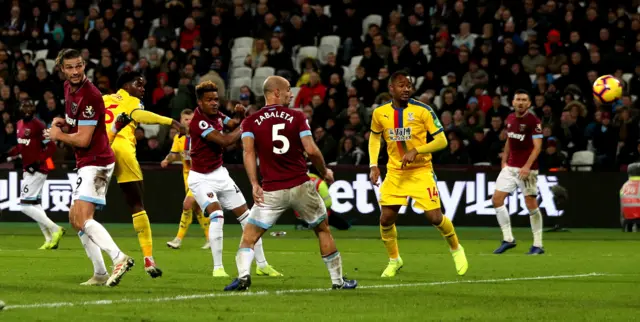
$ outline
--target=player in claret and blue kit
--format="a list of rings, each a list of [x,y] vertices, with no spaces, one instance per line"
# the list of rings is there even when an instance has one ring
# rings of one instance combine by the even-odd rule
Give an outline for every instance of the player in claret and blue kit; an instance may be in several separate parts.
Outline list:
[[[64,228],[60,227],[48,218],[41,205],[41,195],[49,170],[44,161],[52,156],[56,148],[54,143],[44,138],[45,124],[40,120],[34,117],[35,109],[35,104],[31,101],[25,101],[21,103],[20,111],[23,113],[23,118],[17,124],[18,145],[8,151],[9,159],[10,160],[21,154],[23,166],[23,178],[21,184],[21,195],[20,197],[21,209],[24,214],[30,217],[38,223],[45,237],[45,242],[39,249],[57,249],[60,241],[65,232]]]
[[[84,248],[94,267],[94,276],[82,285],[101,285],[114,286],[118,284],[123,276],[134,264],[134,260],[121,251],[105,228],[93,218],[96,209],[100,209],[106,205],[106,196],[109,183],[114,170],[115,159],[107,136],[105,122],[105,106],[100,92],[85,76],[85,63],[78,50],[66,49],[61,51],[56,61],[67,79],[64,84],[65,102],[65,119],[55,118],[48,133],[51,140],[58,141],[74,147],[77,166],[78,177],[72,196],[72,204],[69,214],[70,223],[78,233]],[[108,276],[101,250],[105,252],[111,257],[114,266],[111,276]],[[68,128],[68,133],[63,132],[62,127]]]
[[[214,268],[212,275],[216,277],[229,277],[222,264],[223,234],[223,227],[224,223],[223,208],[233,212],[242,226],[246,225],[250,211],[247,206],[244,196],[231,177],[227,169],[223,167],[222,156],[225,147],[235,143],[240,138],[241,132],[239,122],[224,115],[219,109],[219,99],[216,84],[207,80],[196,87],[196,91],[198,106],[189,127],[189,132],[191,139],[191,167],[187,180],[189,188],[193,193],[197,203],[210,219],[209,232],[209,238],[213,259]],[[276,277],[283,276],[267,263],[262,246],[261,238],[256,246],[256,254],[257,274]],[[230,133],[223,134],[224,126],[235,129]],[[244,107],[237,106],[235,112],[241,112],[244,117]]]
[[[315,231],[320,243],[320,252],[329,272],[334,289],[355,289],[358,281],[343,278],[341,256],[337,249],[329,228],[326,209],[323,200],[316,191],[315,185],[309,178],[304,154],[306,153],[323,178],[330,184],[333,180],[333,172],[326,167],[322,154],[314,142],[306,117],[302,112],[287,108],[292,97],[289,81],[279,76],[270,76],[263,84],[266,106],[243,121],[242,128],[243,132],[242,136],[244,151],[244,165],[253,188],[254,205],[249,216],[236,257],[238,277],[223,290],[228,291],[243,291],[251,286],[250,267],[254,257],[255,247],[263,234],[273,225],[284,211],[291,208]],[[256,155],[260,160],[260,171],[263,179],[262,186],[258,181],[256,166]]]
[[[500,246],[493,252],[497,255],[517,246],[511,228],[509,213],[504,203],[505,198],[519,188],[524,195],[524,201],[530,215],[530,220],[533,236],[533,244],[528,253],[532,255],[543,254],[542,233],[543,225],[542,216],[538,207],[537,199],[538,191],[537,186],[538,164],[538,157],[541,151],[543,134],[540,120],[529,111],[531,104],[528,92],[524,90],[517,90],[514,95],[513,104],[515,112],[509,115],[506,120],[507,133],[508,137],[502,157],[502,169],[496,181],[496,188],[492,200],[496,213],[497,219],[503,234],[503,240]]]

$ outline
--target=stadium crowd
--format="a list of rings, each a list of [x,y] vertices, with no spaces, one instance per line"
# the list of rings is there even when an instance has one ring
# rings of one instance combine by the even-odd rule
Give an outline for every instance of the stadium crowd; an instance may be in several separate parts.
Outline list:
[[[568,168],[574,152],[588,150],[595,155],[596,169],[613,170],[640,159],[639,115],[636,99],[640,94],[640,18],[637,2],[625,1],[546,1],[524,0],[486,1],[344,0],[326,1],[298,0],[113,0],[84,5],[88,1],[64,0],[16,0],[3,2],[0,51],[0,154],[16,144],[15,122],[19,119],[19,103],[27,98],[37,102],[37,116],[47,123],[64,113],[62,98],[62,75],[52,61],[62,47],[80,49],[87,62],[87,74],[104,94],[114,93],[119,72],[137,70],[146,75],[145,109],[177,119],[183,109],[196,107],[194,85],[203,80],[213,80],[219,87],[226,109],[242,103],[251,114],[262,106],[257,71],[270,71],[288,78],[298,93],[292,105],[308,114],[315,139],[328,163],[368,165],[367,144],[372,109],[390,99],[387,86],[390,73],[406,68],[414,78],[415,98],[432,106],[447,132],[449,147],[434,156],[434,163],[463,165],[480,164],[498,165],[506,137],[503,121],[510,112],[511,93],[520,88],[530,91],[533,111],[543,122],[544,146],[540,158],[542,169]],[[160,162],[170,149],[175,131],[139,128],[136,133],[140,161]],[[614,74],[624,85],[624,97],[612,106],[602,106],[592,99],[591,84],[599,75]],[[242,163],[241,142],[225,154],[226,163]],[[60,148],[54,159],[58,161],[73,159],[70,149]],[[253,37],[245,48],[238,45],[243,37]],[[236,81],[247,71],[253,82]],[[331,45],[332,34],[340,38]]]

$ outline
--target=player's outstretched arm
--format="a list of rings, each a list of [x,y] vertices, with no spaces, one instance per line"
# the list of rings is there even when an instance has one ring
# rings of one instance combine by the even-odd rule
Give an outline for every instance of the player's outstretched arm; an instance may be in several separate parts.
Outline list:
[[[325,180],[329,184],[333,183],[333,174],[331,170],[326,167],[325,161],[321,152],[315,143],[311,135],[307,135],[302,137],[301,139],[304,149],[312,163],[316,168],[319,172],[319,173]]]
[[[218,131],[214,130],[208,133],[205,137],[206,140],[217,144],[222,147],[226,147],[230,145],[235,143],[240,137],[242,132],[240,127],[238,127],[229,134],[224,134]]]
[[[61,118],[55,118],[52,122],[52,126],[49,131],[49,138],[54,141],[59,141],[72,146],[80,148],[86,148],[90,145],[91,139],[95,130],[97,124],[97,120],[89,125],[78,124],[78,132],[71,134],[63,133],[61,127],[66,124],[65,120]]]
[[[178,130],[181,136],[186,134],[186,128],[182,124],[177,121],[167,117],[162,116],[152,112],[141,109],[134,109],[130,115],[131,119],[139,123],[146,124],[155,124],[168,125],[173,127]]]

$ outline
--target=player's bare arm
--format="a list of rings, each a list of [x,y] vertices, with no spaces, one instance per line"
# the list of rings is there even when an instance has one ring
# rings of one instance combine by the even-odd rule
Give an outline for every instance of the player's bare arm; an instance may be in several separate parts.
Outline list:
[[[410,164],[414,161],[418,154],[422,154],[433,153],[439,151],[447,147],[448,142],[446,136],[443,131],[439,133],[435,135],[431,142],[420,146],[409,151],[403,156],[402,163],[402,168]]]
[[[166,168],[167,166],[173,162],[180,160],[180,154],[175,152],[170,152],[160,163],[162,168]]]
[[[82,148],[86,148],[89,146],[96,126],[94,125],[86,125],[78,126],[78,132],[71,134],[63,133],[61,127],[66,124],[64,119],[60,118],[54,118],[51,125],[53,125],[49,131],[49,138],[54,141],[58,141],[75,147]]]
[[[252,186],[252,190],[254,201],[259,207],[263,203],[264,199],[262,187],[260,185],[258,180],[257,171],[256,157],[255,146],[254,147],[255,142],[254,137],[246,136],[242,139],[244,152],[243,153],[243,162],[249,179]]]
[[[521,168],[519,173],[519,177],[524,180],[525,179],[529,176],[531,165],[537,160],[542,148],[542,139],[540,138],[535,138],[537,139],[533,139],[533,148],[531,153],[528,159],[526,164]]]
[[[313,140],[312,136],[305,136],[301,138],[304,149],[312,163],[316,168],[324,179],[328,184],[332,184],[334,180],[332,170],[327,168],[323,157],[321,152]]]
[[[503,153],[501,159],[501,168],[504,168],[507,164],[507,162],[508,156],[510,152],[509,147],[509,140],[506,140]]]
[[[222,133],[218,131],[213,131],[206,135],[205,138],[207,141],[215,143],[219,145],[224,148],[234,143],[239,140],[242,133],[241,129],[242,128],[238,127],[230,133],[226,134]]]
[[[369,177],[373,185],[377,186],[379,185],[380,171],[377,163],[380,149],[381,147],[381,133],[371,131],[369,139],[368,150],[370,157],[370,175]]]

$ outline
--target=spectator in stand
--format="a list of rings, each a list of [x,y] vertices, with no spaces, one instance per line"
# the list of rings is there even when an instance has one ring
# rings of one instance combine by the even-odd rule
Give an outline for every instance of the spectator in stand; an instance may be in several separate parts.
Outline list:
[[[489,162],[489,156],[487,152],[489,148],[488,142],[485,137],[485,133],[483,129],[479,127],[476,127],[473,132],[473,137],[470,141],[467,147],[467,149],[472,165],[481,162]]]
[[[438,164],[466,165],[471,165],[471,160],[468,153],[465,150],[464,146],[459,138],[453,133],[448,134],[449,140],[448,149],[444,150],[440,155]]]
[[[272,37],[270,41],[271,48],[267,57],[267,62],[268,66],[272,67],[276,70],[277,74],[282,76],[286,78],[292,79],[294,75],[294,71],[290,53],[286,52],[284,48],[280,39],[276,37]]]
[[[366,162],[365,154],[363,150],[359,147],[357,145],[355,138],[351,137],[346,137],[341,140],[340,145],[340,150],[339,155],[337,160],[337,164],[346,165],[360,165]]]
[[[475,41],[477,37],[477,35],[471,33],[471,26],[469,22],[462,22],[459,27],[459,32],[454,38],[452,45],[459,49],[464,46],[470,50],[468,51],[473,51],[475,45]]]
[[[317,72],[312,72],[310,75],[308,84],[302,86],[295,101],[294,106],[300,108],[310,103],[313,96],[318,94],[323,100],[326,92],[326,88],[320,81],[320,77]]]
[[[245,65],[255,70],[256,68],[263,67],[267,62],[267,56],[269,52],[268,48],[266,46],[264,39],[259,38],[254,40],[254,41],[251,53],[246,57],[245,61]]]
[[[545,141],[545,146],[543,151],[538,158],[539,162],[539,167],[541,171],[548,171],[551,169],[564,169],[566,165],[566,157],[562,154],[558,148],[558,140],[554,137],[550,137]]]
[[[327,135],[326,130],[322,127],[317,127],[314,131],[314,140],[318,147],[321,151],[324,157],[326,162],[332,162],[336,160],[336,156],[337,146],[336,142],[331,135]]]
[[[613,126],[611,122],[611,117],[609,112],[603,112],[601,118],[601,126],[596,128],[593,138],[593,146],[595,150],[595,156],[596,154],[595,163],[604,170],[612,170],[615,163],[616,152],[618,147],[617,143],[619,139],[618,136],[619,134]],[[632,160],[620,160],[623,161],[634,161]],[[634,144],[634,148],[636,148],[636,144]]]
[[[527,55],[523,57],[522,62],[525,73],[532,74],[536,73],[536,68],[539,66],[546,67],[547,60],[544,56],[540,54],[539,47],[537,44],[530,44]]]

